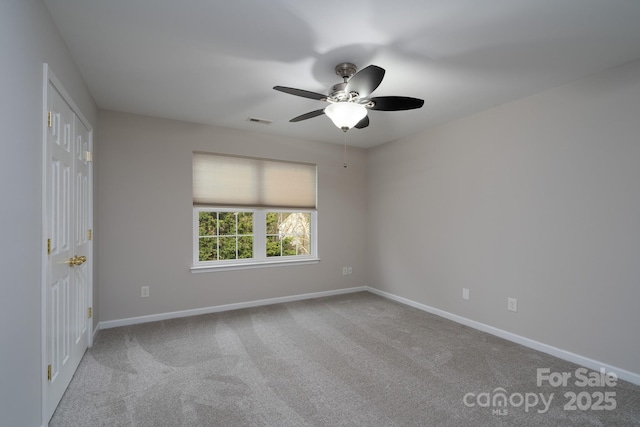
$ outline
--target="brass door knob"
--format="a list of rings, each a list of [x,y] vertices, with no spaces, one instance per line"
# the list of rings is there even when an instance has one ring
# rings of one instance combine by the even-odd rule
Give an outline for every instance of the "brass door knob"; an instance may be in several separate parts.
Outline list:
[[[86,256],[73,256],[75,257],[71,258],[67,261],[66,261],[70,267],[74,266],[75,265],[82,265],[87,260]]]

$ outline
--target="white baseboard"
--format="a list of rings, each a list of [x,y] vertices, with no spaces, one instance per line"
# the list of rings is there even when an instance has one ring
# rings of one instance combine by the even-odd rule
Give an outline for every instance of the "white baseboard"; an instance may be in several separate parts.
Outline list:
[[[609,372],[615,373],[620,379],[640,386],[640,374],[632,372],[564,350],[521,336],[478,322],[435,308],[383,291],[365,285],[365,290],[383,297],[453,321],[507,340],[548,354],[559,358],[585,367],[597,371],[602,368]]]
[[[358,292],[367,291],[367,287],[358,287],[311,293],[274,298],[238,303],[172,312],[107,321],[99,322],[98,329],[105,329],[124,326],[191,316],[206,314],[253,307],[317,298]]]

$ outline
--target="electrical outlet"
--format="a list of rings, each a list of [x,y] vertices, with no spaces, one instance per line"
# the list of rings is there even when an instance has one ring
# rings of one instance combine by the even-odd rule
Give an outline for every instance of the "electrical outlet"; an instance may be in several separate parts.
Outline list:
[[[149,286],[142,286],[141,289],[141,297],[149,297]]]
[[[348,273],[348,267],[343,267],[342,274],[346,276]]]
[[[517,312],[517,300],[518,299],[509,297],[508,299],[508,303],[507,308],[509,311]]]
[[[469,290],[470,289],[464,288],[462,290],[462,298],[465,300],[469,300]]]
[[[350,266],[346,269],[348,269],[347,272],[348,275],[351,275],[352,273],[352,267]]]

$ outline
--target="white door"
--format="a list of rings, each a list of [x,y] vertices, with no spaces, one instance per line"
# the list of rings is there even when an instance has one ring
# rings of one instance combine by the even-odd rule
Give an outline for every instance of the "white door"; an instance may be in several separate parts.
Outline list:
[[[70,381],[88,345],[90,327],[88,319],[88,288],[91,284],[91,244],[89,240],[90,212],[91,203],[90,166],[85,153],[90,151],[91,135],[56,88],[48,81],[47,92],[47,108],[50,113],[47,128],[45,148],[46,204],[46,232],[48,236],[46,270],[45,308],[46,314],[45,327],[46,357],[48,365],[46,393],[46,414],[49,421]]]

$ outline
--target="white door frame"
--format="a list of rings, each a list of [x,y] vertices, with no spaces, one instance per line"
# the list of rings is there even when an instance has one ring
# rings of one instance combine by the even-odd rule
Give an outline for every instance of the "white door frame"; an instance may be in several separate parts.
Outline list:
[[[71,108],[77,117],[89,131],[89,139],[93,150],[93,128],[76,104],[46,63],[43,63],[43,107],[41,119],[42,139],[42,228],[41,277],[41,376],[41,403],[42,409],[41,413],[42,425],[48,425],[47,410],[47,367],[48,363],[47,356],[47,262],[48,257],[47,242],[49,235],[49,230],[47,206],[47,117],[48,109],[48,85],[52,84]],[[87,274],[90,281],[87,291],[87,307],[93,307],[93,241],[92,239],[87,256],[89,261]],[[91,348],[95,331],[93,326],[94,318],[90,319],[87,346]],[[93,200],[89,206],[89,222],[88,227],[93,230]],[[93,168],[89,168],[89,189],[93,195]]]

